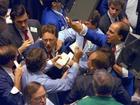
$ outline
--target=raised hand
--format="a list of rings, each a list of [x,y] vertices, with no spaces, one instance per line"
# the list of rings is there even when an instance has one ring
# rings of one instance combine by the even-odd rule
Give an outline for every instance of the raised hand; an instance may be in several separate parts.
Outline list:
[[[72,19],[71,19],[67,17],[66,16],[67,23],[68,21],[69,26],[79,33],[81,33],[83,29],[83,26],[81,21],[72,21]]]
[[[19,46],[18,50],[20,54],[26,50],[32,43],[32,40],[27,40],[25,41],[24,41],[20,47]]]

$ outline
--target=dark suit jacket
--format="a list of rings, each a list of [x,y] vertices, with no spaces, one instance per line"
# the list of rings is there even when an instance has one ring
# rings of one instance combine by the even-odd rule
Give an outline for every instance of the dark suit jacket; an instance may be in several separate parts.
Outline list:
[[[0,17],[0,33],[4,31],[7,27],[7,26],[6,22],[4,18]]]
[[[4,32],[2,33],[4,37],[9,38],[13,44],[17,47],[20,47],[22,45],[23,41],[23,40],[19,32],[15,26],[14,24],[8,24],[8,29]],[[28,25],[29,29],[32,27],[37,28],[37,32],[33,32],[30,30],[31,33],[33,37],[34,41],[35,41],[40,37],[41,33],[41,26],[39,22],[37,20],[29,19],[28,21]]]
[[[137,11],[136,11],[138,15],[137,25],[135,30],[136,32],[135,33],[140,35],[140,24],[139,26],[140,22],[140,1],[138,0]]]
[[[85,96],[94,96],[95,94],[95,92],[93,88],[94,84],[92,83],[93,77],[92,78],[93,74],[92,73],[88,73],[83,75],[82,75],[77,78],[74,84],[72,89],[71,90],[71,91],[66,98],[65,102],[66,104],[71,103],[84,97]],[[114,78],[114,86],[112,95],[114,99],[115,98],[118,101],[124,104],[125,105],[130,105],[130,101],[131,101],[130,97],[126,91],[123,87],[120,80],[118,78]]]
[[[106,32],[107,32],[110,25],[111,25],[111,21],[107,13],[103,15],[100,20],[99,24],[99,28],[106,34]],[[118,17],[119,21],[120,20],[126,15],[122,13],[121,13]]]
[[[14,84],[11,78],[5,71],[1,66],[0,69],[0,105],[24,105],[23,96],[22,94],[18,93],[14,95],[10,92],[14,85]]]
[[[103,15],[100,20],[99,24],[99,28],[106,34],[106,32],[107,32],[109,27],[111,24],[111,22],[109,17],[107,13]]]

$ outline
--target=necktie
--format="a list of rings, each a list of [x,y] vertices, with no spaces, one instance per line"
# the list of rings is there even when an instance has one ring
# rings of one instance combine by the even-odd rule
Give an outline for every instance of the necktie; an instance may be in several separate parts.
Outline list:
[[[83,46],[83,50],[87,41],[84,37]]]
[[[112,51],[115,55],[116,49],[115,45],[113,48],[112,46]]]
[[[52,52],[47,52],[47,59],[52,59],[53,57],[51,53]]]
[[[26,31],[22,31],[24,36],[24,39],[27,40],[29,39],[29,37],[27,33],[28,33],[28,30],[24,30]]]

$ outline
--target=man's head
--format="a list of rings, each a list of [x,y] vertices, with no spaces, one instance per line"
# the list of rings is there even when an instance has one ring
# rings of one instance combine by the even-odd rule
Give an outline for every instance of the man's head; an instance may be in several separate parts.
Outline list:
[[[108,4],[109,10],[110,15],[114,18],[118,16],[122,11],[123,9],[124,11],[125,1],[123,0],[108,0]]]
[[[113,78],[110,73],[109,73],[105,70],[96,70],[93,75],[93,83],[94,87],[93,85],[96,94],[100,96],[105,96],[103,95],[107,96],[111,95],[113,87],[113,81],[114,83]]]
[[[27,68],[30,73],[35,73],[39,71],[44,70],[45,65],[46,67],[46,62],[47,56],[44,50],[44,49],[39,48],[35,48],[33,49],[29,52],[29,53],[26,58],[26,62]]]
[[[85,25],[89,28],[94,29],[98,28],[99,24],[100,16],[99,12],[95,10],[96,11],[93,11],[91,16],[90,16],[89,20],[84,22]]]
[[[16,27],[22,31],[23,31],[27,30],[28,24],[28,15],[24,6],[22,5],[18,5],[13,8],[12,9],[10,15],[11,18]]]
[[[0,33],[4,31],[7,27],[6,21],[6,17],[8,10],[9,0],[0,0],[0,20],[1,18],[0,25]]]
[[[50,8],[54,9],[58,11],[60,11],[62,7],[63,1],[64,0],[46,0],[47,7]]]
[[[129,25],[123,22],[115,22],[117,23],[112,23],[109,28],[107,32],[108,42],[108,43],[112,43],[110,44],[115,45],[125,41],[126,38],[129,33]]]
[[[10,45],[6,45],[4,46],[0,46],[0,65],[5,66],[5,65],[9,65],[13,66],[14,65],[13,61],[16,59],[17,51],[17,50],[14,46]]]
[[[42,35],[42,37],[43,43],[46,48],[48,52],[50,52],[54,49],[55,49],[58,36],[58,33],[56,27],[53,25],[46,25],[42,26],[42,31],[41,29]]]
[[[26,100],[28,105],[46,105],[46,93],[45,89],[40,83],[36,82],[32,82],[30,83],[25,87],[24,91]]]
[[[9,0],[0,0],[0,16],[5,17],[7,13],[9,4]]]
[[[114,64],[115,59],[114,55],[110,49],[106,48],[101,48],[97,50],[90,54],[89,58],[88,59],[88,64],[87,64],[89,68],[91,71],[97,69],[106,69],[110,67]]]

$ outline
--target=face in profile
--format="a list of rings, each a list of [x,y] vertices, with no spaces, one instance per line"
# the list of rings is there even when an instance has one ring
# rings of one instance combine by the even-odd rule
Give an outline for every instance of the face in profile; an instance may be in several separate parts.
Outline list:
[[[16,27],[22,31],[23,31],[27,30],[28,24],[27,20],[28,22],[28,16],[26,12],[25,14],[24,14],[21,16],[19,16],[14,19],[14,24],[15,22]]]
[[[108,30],[107,33],[108,41],[107,39],[108,43],[115,45],[118,44],[121,40],[122,39],[121,35],[118,35],[119,25],[115,23],[111,24],[111,25]]]
[[[31,98],[31,105],[46,105],[46,92],[43,86],[41,86],[38,90],[38,91],[33,94]]]
[[[57,39],[54,34],[47,32],[43,34],[42,39],[45,46],[48,51],[49,52],[53,50],[51,49],[55,49]]]

